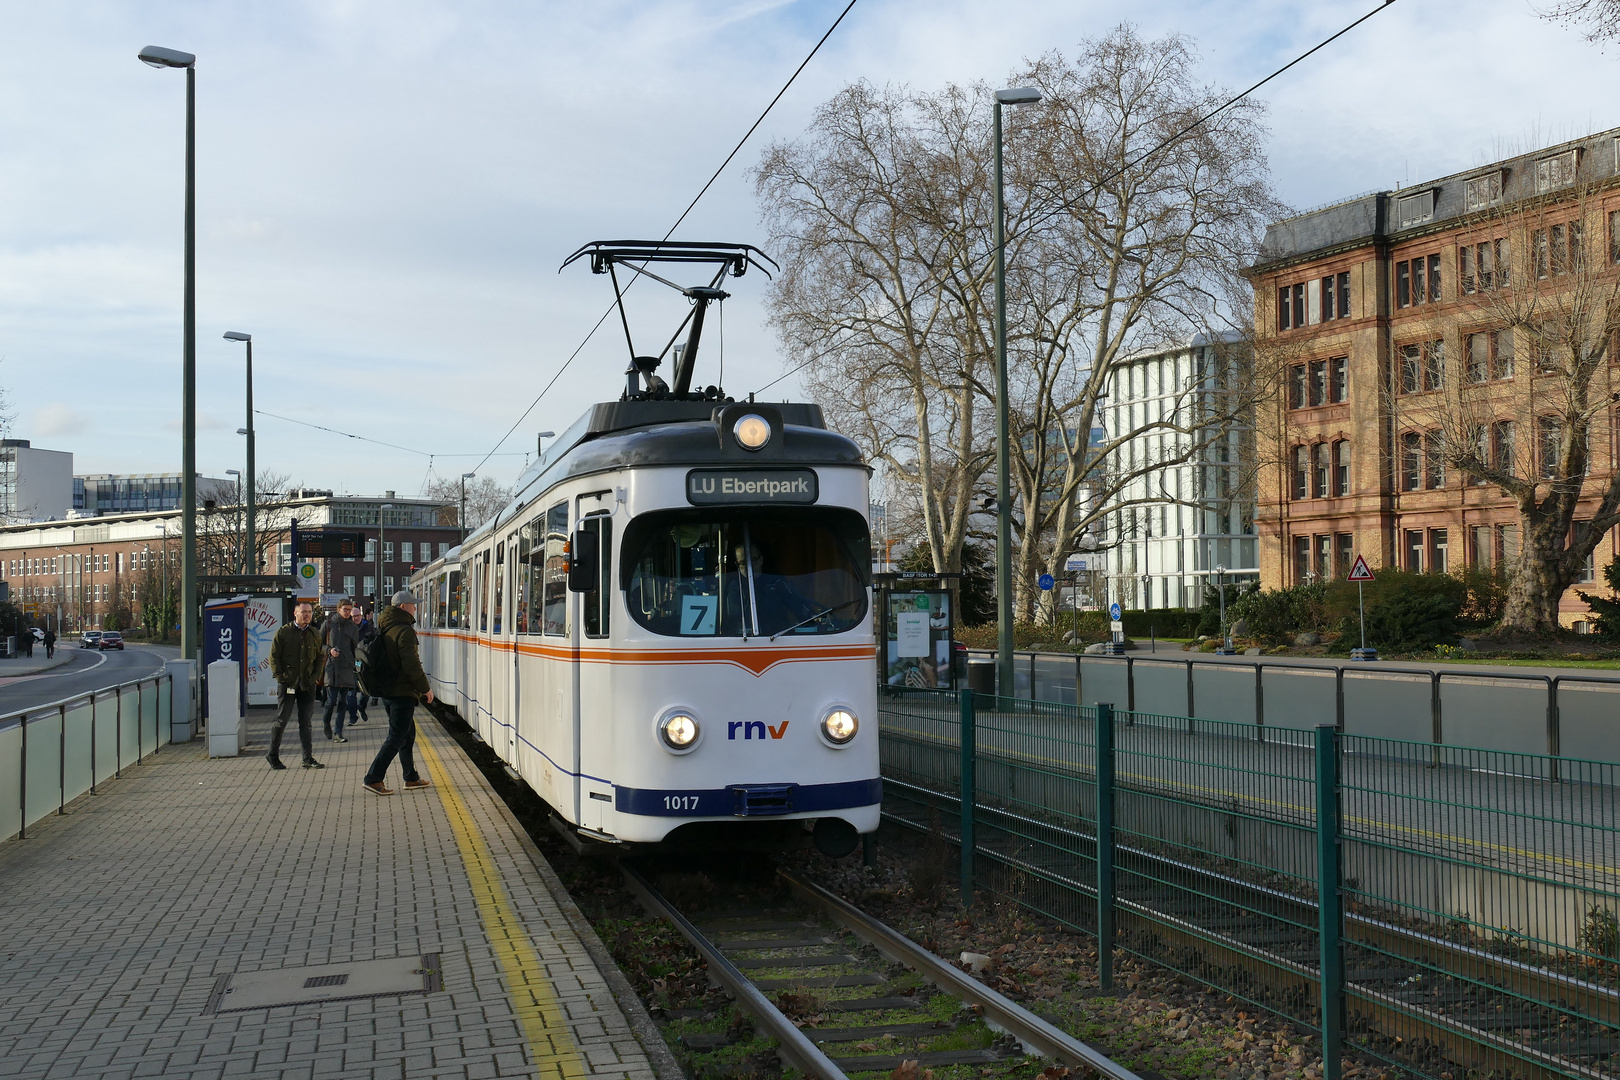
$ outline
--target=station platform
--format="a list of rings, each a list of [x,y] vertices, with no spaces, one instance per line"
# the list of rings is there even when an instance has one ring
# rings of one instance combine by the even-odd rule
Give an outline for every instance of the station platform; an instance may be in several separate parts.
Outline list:
[[[265,762],[270,709],[251,710],[245,756],[209,760],[203,739],[162,750],[0,848],[0,1075],[10,1078],[208,1077],[359,1078],[605,1077],[644,1080],[667,1077],[673,1060],[624,980],[521,827],[450,738],[424,711],[418,713],[418,767],[435,786],[381,798],[362,789],[361,779],[387,731],[380,705],[338,745],[322,738],[318,705],[314,748],[323,770],[301,770],[295,724],[282,748],[287,771],[272,771]],[[401,784],[397,762],[386,782]]]

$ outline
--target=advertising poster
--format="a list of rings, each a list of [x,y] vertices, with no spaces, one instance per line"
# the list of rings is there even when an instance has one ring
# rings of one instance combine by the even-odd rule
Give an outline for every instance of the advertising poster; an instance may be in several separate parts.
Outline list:
[[[944,590],[919,590],[887,594],[885,671],[884,678],[888,685],[923,689],[950,688],[952,684],[951,662],[951,642],[953,631],[949,592]]]
[[[314,562],[302,561],[297,564],[295,575],[297,581],[296,596],[300,599],[318,600],[320,595],[320,581],[319,568]]]
[[[276,686],[270,669],[270,653],[274,635],[280,627],[283,602],[278,598],[251,598],[245,601],[244,617],[247,661],[246,678],[246,700],[248,705],[272,705],[276,703]]]
[[[221,660],[233,661],[245,666],[244,600],[211,600],[205,605],[203,620],[203,666],[205,673],[208,665]],[[206,714],[208,695],[204,693],[202,703]],[[238,692],[240,698],[244,692],[244,687],[239,683]]]

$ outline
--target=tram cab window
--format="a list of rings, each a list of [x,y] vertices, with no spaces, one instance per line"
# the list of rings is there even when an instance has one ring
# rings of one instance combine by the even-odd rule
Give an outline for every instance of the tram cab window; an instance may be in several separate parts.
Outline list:
[[[454,570],[449,573],[449,595],[448,628],[461,628],[463,600],[462,571]]]
[[[567,632],[568,505],[565,501],[551,507],[545,515],[544,558],[541,597],[543,634],[563,637]]]
[[[627,530],[621,556],[628,607],[635,621],[655,633],[673,636],[767,636],[784,633],[794,636],[839,633],[858,625],[866,613],[870,539],[860,515],[845,509],[704,509],[657,512],[634,520]]]

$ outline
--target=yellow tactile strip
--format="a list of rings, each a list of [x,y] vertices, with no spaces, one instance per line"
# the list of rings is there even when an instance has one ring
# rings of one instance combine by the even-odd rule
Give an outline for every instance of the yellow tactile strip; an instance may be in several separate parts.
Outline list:
[[[529,938],[527,929],[512,907],[494,861],[447,769],[442,766],[432,741],[419,726],[416,745],[443,806],[462,859],[481,920],[504,977],[516,1013],[526,1033],[539,1076],[573,1078],[588,1075],[544,967]]]

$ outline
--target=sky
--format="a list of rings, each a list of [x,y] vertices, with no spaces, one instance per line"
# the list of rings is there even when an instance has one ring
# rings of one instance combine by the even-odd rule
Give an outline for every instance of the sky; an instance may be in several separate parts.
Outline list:
[[[338,493],[416,495],[428,480],[473,470],[508,484],[543,430],[563,431],[593,402],[618,397],[627,352],[615,319],[579,348],[612,299],[608,284],[579,264],[557,273],[565,256],[592,239],[662,237],[848,0],[601,0],[588,4],[498,0],[81,0],[72,4],[0,0],[0,28],[12,45],[0,70],[0,376],[16,437],[75,454],[75,472],[178,472],[180,456],[182,237],[185,74],[143,66],[135,54],[149,43],[197,53],[197,268],[198,470],[210,476],[243,466],[244,348],[221,337],[229,329],[253,334],[259,468]],[[1463,170],[1525,149],[1620,125],[1613,83],[1620,59],[1537,17],[1531,0],[1400,0],[1256,94],[1269,105],[1269,157],[1278,196],[1299,209]],[[770,141],[796,139],[820,103],[854,80],[932,90],[950,82],[1002,82],[1027,58],[1076,45],[1129,19],[1148,37],[1177,31],[1196,42],[1208,83],[1241,90],[1379,4],[1376,0],[1093,0],[1087,4],[1049,0],[860,0],[674,238],[759,243],[764,237],[747,172]],[[794,366],[763,323],[764,278],[733,279],[724,317],[724,387],[741,398]],[[640,285],[631,295],[632,328],[660,345],[684,311],[678,298]],[[718,382],[721,336],[711,321],[698,380]],[[579,353],[525,419],[519,418],[577,349]],[[765,397],[799,398],[790,377]]]

